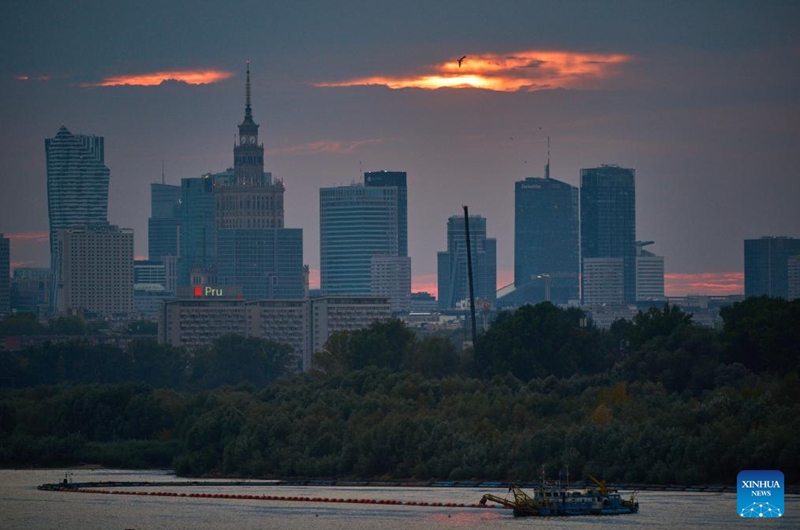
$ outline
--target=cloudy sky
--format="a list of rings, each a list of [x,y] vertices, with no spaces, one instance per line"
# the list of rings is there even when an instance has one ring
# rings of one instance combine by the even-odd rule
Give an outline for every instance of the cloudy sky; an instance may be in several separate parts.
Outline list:
[[[136,255],[147,256],[147,219],[150,214],[149,184],[160,179],[163,159],[167,183],[231,167],[234,136],[243,116],[245,61],[251,61],[253,112],[266,153],[265,168],[285,183],[286,226],[303,228],[305,260],[316,273],[319,267],[318,188],[360,180],[360,170],[405,170],[409,185],[409,244],[416,290],[436,290],[436,251],[445,249],[447,217],[461,213],[462,204],[488,219],[489,234],[498,239],[498,282],[513,281],[513,182],[543,173],[549,135],[552,177],[578,186],[580,169],[610,163],[636,168],[638,239],[656,241],[649,249],[666,257],[667,293],[742,293],[743,239],[769,235],[800,235],[800,1],[415,1],[165,1],[107,2],[89,1],[4,2],[0,10],[0,88],[1,158],[0,231],[11,237],[13,265],[48,265],[45,142],[63,124],[74,133],[104,135],[111,177],[109,221],[136,230]]]

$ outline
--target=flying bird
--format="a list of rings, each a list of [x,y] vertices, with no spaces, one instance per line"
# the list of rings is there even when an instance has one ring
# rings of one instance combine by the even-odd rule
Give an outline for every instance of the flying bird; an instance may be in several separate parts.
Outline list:
[[[459,68],[460,68],[464,59],[466,59],[467,56],[465,55],[463,56],[457,60]]]

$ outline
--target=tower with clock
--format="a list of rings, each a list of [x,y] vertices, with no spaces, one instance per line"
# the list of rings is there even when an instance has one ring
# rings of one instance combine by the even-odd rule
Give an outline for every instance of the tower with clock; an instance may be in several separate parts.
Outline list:
[[[284,227],[284,183],[264,171],[264,147],[258,141],[258,126],[253,119],[251,104],[250,70],[248,61],[247,69],[245,112],[243,121],[238,126],[239,133],[234,145],[234,166],[227,174],[233,177],[214,181],[216,245],[216,271],[219,284],[241,287],[244,298],[250,300],[277,298],[302,298],[304,291],[301,229],[288,229]]]
[[[254,122],[252,115],[250,91],[250,70],[248,61],[247,66],[246,95],[245,115],[242,122],[238,127],[239,131],[238,140],[234,148],[234,177],[237,185],[259,185],[263,179],[264,157],[264,147],[258,143],[258,131],[259,125]]]

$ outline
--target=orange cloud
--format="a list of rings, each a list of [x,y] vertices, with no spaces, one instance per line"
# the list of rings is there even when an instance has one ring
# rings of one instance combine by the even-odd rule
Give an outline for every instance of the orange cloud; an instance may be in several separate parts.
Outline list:
[[[424,74],[401,77],[378,76],[334,82],[315,83],[320,87],[338,87],[376,85],[386,86],[393,89],[408,88],[435,89],[442,88],[474,88],[497,91],[533,91],[557,88],[579,89],[591,87],[593,83],[615,76],[619,66],[633,60],[633,56],[621,54],[596,54],[563,51],[531,50],[508,54],[485,54],[468,56],[459,64],[457,60],[427,66]]]
[[[328,154],[350,154],[362,146],[377,143],[382,143],[384,139],[369,139],[348,142],[324,140],[307,144],[267,150],[267,155],[305,155]]]
[[[174,71],[167,71],[139,74],[134,74],[108,77],[99,82],[93,83],[87,83],[80,85],[85,87],[92,86],[108,87],[113,86],[156,86],[169,81],[174,81],[181,82],[192,85],[197,85],[214,83],[222,81],[233,76],[232,72],[217,70],[178,70]]]
[[[665,295],[670,296],[683,296],[689,294],[724,295],[742,294],[744,290],[744,272],[706,272],[702,273],[665,273]]]

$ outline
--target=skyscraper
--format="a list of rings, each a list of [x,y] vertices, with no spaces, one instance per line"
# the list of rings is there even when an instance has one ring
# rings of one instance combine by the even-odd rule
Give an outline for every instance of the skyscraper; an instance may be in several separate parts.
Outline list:
[[[163,261],[166,256],[179,256],[179,237],[182,213],[181,206],[181,186],[164,184],[162,177],[162,183],[151,183],[151,216],[148,220],[148,254],[150,260]]]
[[[191,284],[191,272],[196,268],[207,270],[215,265],[216,259],[216,239],[214,185],[215,175],[208,174],[198,178],[182,178],[181,183],[181,221],[180,258],[178,262],[178,286],[187,286]]]
[[[398,233],[399,201],[399,189],[394,186],[374,186],[352,185],[320,189],[320,245],[321,289],[324,294],[367,294],[371,292],[371,258],[376,255],[399,257],[400,238]]]
[[[800,254],[800,239],[785,237],[763,237],[759,239],[748,239],[744,241],[744,253],[745,297],[764,296],[789,298],[789,259]]]
[[[258,143],[258,125],[253,121],[250,97],[250,74],[248,62],[245,101],[245,116],[239,128],[239,140],[234,146],[233,178],[230,182],[220,181],[214,182],[217,275],[220,284],[240,286],[246,299],[270,298],[303,298],[304,282],[302,243],[302,229],[284,229],[284,185],[264,171],[264,145]]]
[[[636,301],[636,272],[635,181],[635,170],[614,165],[603,165],[600,167],[581,170],[580,204],[581,258],[622,258],[623,272],[623,301],[628,304]],[[585,265],[582,261],[582,279]],[[582,290],[582,297],[586,303]]]
[[[370,291],[372,295],[388,297],[393,313],[409,312],[411,308],[411,258],[406,256],[386,256],[377,254],[372,256],[370,275],[371,286]]]
[[[115,226],[94,224],[81,229],[65,229],[58,232],[60,252],[57,273],[61,280],[58,290],[59,312],[83,311],[100,315],[125,314],[132,312],[134,308],[133,246],[133,231],[129,229],[120,229]]]
[[[58,232],[67,229],[79,229],[90,225],[107,223],[107,213],[110,172],[104,163],[104,138],[99,136],[73,135],[65,126],[61,126],[54,138],[45,139],[47,175],[48,208],[50,231],[51,269],[54,273],[52,281],[51,309],[55,310],[59,304],[56,295],[61,280],[55,273],[60,256],[60,250],[58,246]]]
[[[514,284],[517,290],[528,286],[524,300],[529,303],[537,303],[549,298],[551,302],[564,304],[577,299],[579,285],[578,188],[552,178],[527,178],[515,183],[515,235]]]
[[[644,249],[644,247],[654,243],[652,241],[636,241],[636,297],[637,301],[642,301],[663,300],[665,296],[664,285],[664,257],[656,255]]]
[[[11,304],[10,271],[10,240],[0,233],[0,317],[4,316],[10,313]]]
[[[396,187],[398,192],[397,198],[398,206],[397,224],[398,244],[398,256],[403,257],[408,256],[408,230],[407,226],[408,222],[407,205],[407,176],[406,172],[396,171],[375,171],[364,173],[364,185],[367,187]]]
[[[461,301],[469,298],[468,267],[467,258],[465,224],[463,216],[450,216],[447,225],[447,251],[437,253],[439,308],[444,309],[454,308]],[[469,215],[470,244],[474,281],[474,297],[494,304],[496,298],[496,239],[487,237],[487,220],[479,215]]]

